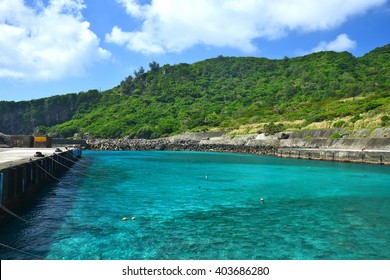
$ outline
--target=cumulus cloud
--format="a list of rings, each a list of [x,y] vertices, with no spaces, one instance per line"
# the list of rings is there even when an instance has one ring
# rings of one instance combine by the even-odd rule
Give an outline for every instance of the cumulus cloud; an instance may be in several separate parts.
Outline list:
[[[1,0],[0,5],[0,77],[19,78],[30,80],[53,80],[69,76],[78,76],[83,74],[86,68],[95,62],[109,57],[110,53],[99,46],[99,39],[89,28],[89,23],[83,20],[81,12],[85,7],[82,0],[50,0],[46,6],[42,1],[36,1],[35,7],[27,6],[23,0]]]
[[[339,52],[351,50],[355,48],[356,46],[356,42],[350,39],[347,34],[341,34],[334,40],[329,42],[323,41],[319,43],[316,47],[312,49],[312,52],[327,51],[334,51]]]
[[[323,1],[301,0],[239,0],[153,0],[146,4],[142,4],[137,0],[117,0],[125,9],[128,15],[141,21],[142,25],[139,30],[125,30],[129,27],[113,27],[111,33],[106,35],[106,41],[124,46],[130,50],[146,54],[155,53],[180,52],[195,45],[201,44],[209,46],[237,48],[245,52],[251,52],[257,49],[252,41],[258,38],[277,39],[286,36],[290,31],[309,32],[330,29],[340,25],[353,15],[363,13],[371,8],[383,5],[387,0],[331,0]]]

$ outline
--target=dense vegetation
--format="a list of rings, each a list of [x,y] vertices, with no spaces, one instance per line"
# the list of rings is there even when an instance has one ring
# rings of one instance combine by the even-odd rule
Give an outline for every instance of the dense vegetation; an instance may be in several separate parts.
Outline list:
[[[221,130],[229,130],[236,129],[243,125],[262,124],[265,129],[289,128],[294,123],[296,129],[308,127],[313,123],[328,122],[334,127],[350,127],[361,120],[362,126],[388,126],[390,107],[390,44],[371,52],[357,59],[349,53],[320,52],[300,57],[277,60],[249,57],[220,57],[191,64],[166,65],[162,66],[155,62],[150,63],[150,70],[146,71],[142,68],[126,78],[116,87],[105,92],[91,91],[84,93],[53,97],[27,102],[0,102],[0,119],[4,113],[17,109],[21,124],[37,127],[40,132],[60,136],[69,137],[77,133],[81,136],[87,133],[96,137],[117,138],[127,136],[133,138],[153,138],[190,131]],[[61,113],[60,107],[67,110],[66,119],[60,117],[47,119],[50,109]],[[377,121],[363,123],[363,119],[371,119]],[[5,124],[1,123],[0,132]]]

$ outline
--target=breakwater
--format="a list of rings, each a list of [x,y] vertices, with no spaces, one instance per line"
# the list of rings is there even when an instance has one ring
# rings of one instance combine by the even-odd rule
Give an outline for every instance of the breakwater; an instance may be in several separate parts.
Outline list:
[[[7,213],[8,210],[13,211],[22,205],[31,198],[33,194],[47,183],[51,181],[55,180],[59,177],[74,164],[75,160],[81,156],[81,150],[73,148],[64,151],[51,149],[42,149],[40,153],[32,149],[16,149],[0,150],[0,157],[2,160],[0,163],[0,200],[1,204],[0,215],[0,221],[4,219],[10,212]],[[25,155],[30,154],[30,156]]]
[[[292,133],[281,133],[274,135],[255,134],[232,137],[223,133],[205,133],[191,134],[150,140],[142,139],[96,139],[88,141],[88,148],[95,150],[160,150],[183,151],[207,151],[226,152],[245,153],[276,156],[290,158],[347,162],[378,164],[385,165],[390,165],[390,138],[386,137],[374,138],[344,138],[342,137],[335,139],[330,138],[335,133],[342,133],[342,131],[334,130],[328,130],[324,131],[312,131]]]

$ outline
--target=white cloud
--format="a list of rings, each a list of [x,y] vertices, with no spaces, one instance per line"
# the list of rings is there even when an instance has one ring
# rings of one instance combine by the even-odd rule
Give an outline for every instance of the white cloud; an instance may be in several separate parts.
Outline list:
[[[142,6],[137,3],[137,0],[117,0],[117,2],[121,3],[125,8],[127,13],[135,17],[140,17],[142,18],[145,13],[145,7],[146,9],[149,5]]]
[[[347,34],[341,34],[334,40],[329,42],[323,41],[319,43],[316,47],[312,49],[312,52],[327,51],[334,51],[339,52],[351,50],[355,48],[356,46],[356,42],[350,39]]]
[[[142,26],[140,30],[133,30],[123,31],[129,28],[115,26],[110,34],[106,34],[106,41],[125,46],[130,50],[147,54],[152,53],[179,52],[198,44],[211,46],[236,48],[246,52],[257,50],[252,41],[257,38],[277,39],[287,35],[290,31],[309,32],[329,29],[338,26],[354,15],[362,13],[373,7],[377,7],[384,4],[387,0],[329,0],[325,1],[303,0],[239,0],[153,0],[147,4],[141,4],[136,0],[116,0],[125,8],[127,13],[132,17],[142,21]]]
[[[83,20],[81,12],[84,7],[83,0],[50,0],[46,7],[41,1],[37,1],[37,5],[33,7],[27,6],[23,0],[1,0],[0,5],[0,77],[21,78],[29,80],[53,80],[65,77],[82,75],[87,67],[95,62],[109,57],[110,53],[99,46],[99,39],[89,28],[89,23]]]

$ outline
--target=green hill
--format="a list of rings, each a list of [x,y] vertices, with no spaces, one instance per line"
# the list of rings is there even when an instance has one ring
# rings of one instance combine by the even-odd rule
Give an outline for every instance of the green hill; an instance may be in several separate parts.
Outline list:
[[[234,130],[238,133],[249,133],[263,128],[266,123],[281,123],[280,128],[294,129],[344,127],[351,130],[365,128],[372,128],[390,125],[390,73],[390,44],[374,50],[362,57],[356,58],[349,53],[321,52],[295,58],[286,58],[279,60],[249,57],[219,57],[191,64],[166,65],[160,66],[154,62],[150,63],[150,71],[141,68],[132,75],[126,78],[117,87],[104,92],[92,91],[23,102],[0,102],[0,131],[7,133],[30,133],[34,130],[56,136],[70,137],[77,133],[81,136],[86,133],[96,137],[115,138],[127,136],[134,138],[154,138],[191,131]]]

